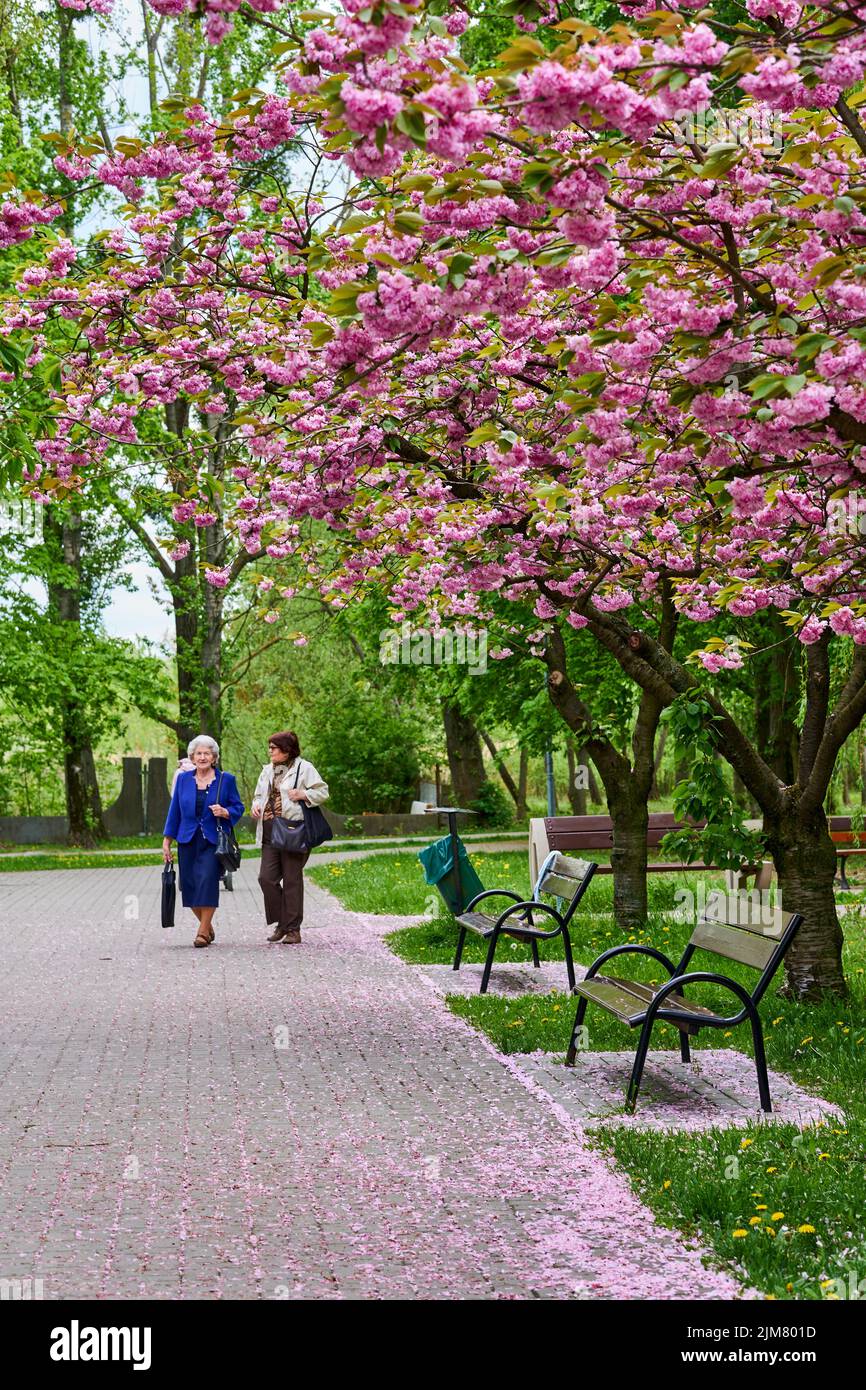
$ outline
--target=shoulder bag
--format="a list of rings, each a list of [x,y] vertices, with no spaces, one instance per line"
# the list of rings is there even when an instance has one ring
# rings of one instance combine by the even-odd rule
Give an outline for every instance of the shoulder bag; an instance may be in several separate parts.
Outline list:
[[[333,838],[333,832],[320,808],[301,801],[300,805],[303,817],[301,822],[289,822],[284,817],[275,815],[272,822],[271,837],[271,845],[282,852],[305,853],[314,847]],[[297,789],[300,771],[300,758],[293,788]]]
[[[234,829],[228,817],[219,817],[217,823],[217,834],[216,857],[226,872],[232,872],[238,869],[241,862],[242,852],[235,836]],[[223,775],[221,771],[216,800],[217,804],[221,804],[220,794]]]

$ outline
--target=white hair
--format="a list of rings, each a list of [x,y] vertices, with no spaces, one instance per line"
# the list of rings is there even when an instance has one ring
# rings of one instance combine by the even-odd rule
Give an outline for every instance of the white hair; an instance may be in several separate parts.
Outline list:
[[[187,755],[192,761],[196,749],[200,746],[204,746],[210,750],[213,754],[215,763],[219,758],[219,745],[212,737],[204,734],[194,737],[188,745],[187,751]]]

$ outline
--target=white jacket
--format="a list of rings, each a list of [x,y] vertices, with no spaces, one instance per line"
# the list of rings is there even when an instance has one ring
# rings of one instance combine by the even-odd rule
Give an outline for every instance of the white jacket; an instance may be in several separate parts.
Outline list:
[[[327,785],[310,762],[301,758],[291,763],[281,785],[282,815],[288,820],[298,822],[304,817],[300,804],[287,796],[287,792],[294,789],[296,773],[298,774],[297,789],[304,791],[309,802],[314,805],[320,805],[328,799],[329,793]],[[251,807],[263,811],[273,783],[274,767],[270,762],[263,767],[257,782]],[[262,845],[263,821],[258,819],[256,825],[256,844]]]

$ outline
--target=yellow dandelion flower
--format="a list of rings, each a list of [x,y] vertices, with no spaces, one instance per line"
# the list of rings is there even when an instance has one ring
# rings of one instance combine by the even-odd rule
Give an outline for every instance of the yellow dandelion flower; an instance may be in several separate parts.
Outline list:
[[[663,1182],[663,1190],[668,1190],[671,1186],[671,1180],[668,1179]]]
[[[732,1233],[733,1238],[743,1238],[748,1236],[748,1230],[743,1228],[736,1228]]]
[[[762,1220],[761,1216],[752,1216],[749,1220],[749,1225],[753,1226],[761,1224]]]
[[[830,1279],[825,1280],[820,1282],[820,1288],[825,1289],[833,1286],[836,1280]]]
[[[804,1223],[797,1228],[799,1234],[816,1234],[816,1228],[810,1224]]]
[[[770,1025],[774,1027],[783,1021],[783,1016],[780,1016],[772,1020],[772,1025]]]
[[[756,1205],[756,1210],[763,1211],[768,1209],[767,1205],[763,1204]]]
[[[771,1226],[765,1226],[761,1229],[763,1229],[764,1233],[772,1237],[774,1237],[776,1233],[774,1228]]]
[[[770,1220],[774,1222],[781,1221],[784,1217],[784,1212],[779,1211],[771,1214]]]
[[[793,1289],[793,1283],[790,1282],[786,1284],[786,1291],[790,1293]]]
[[[809,1043],[813,1040],[813,1035],[809,1035],[802,1040],[800,1046],[803,1046]]]
[[[830,1154],[823,1152],[818,1154],[819,1161],[830,1158],[831,1156]]]
[[[740,1145],[741,1148],[745,1148],[751,1145],[754,1141],[750,1138],[742,1138]]]
[[[770,1174],[774,1173],[778,1171],[777,1167],[771,1166],[766,1169],[766,1173]]]

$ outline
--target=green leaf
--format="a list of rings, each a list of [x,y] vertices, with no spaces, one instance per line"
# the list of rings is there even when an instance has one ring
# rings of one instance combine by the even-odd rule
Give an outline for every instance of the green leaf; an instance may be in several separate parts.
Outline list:
[[[496,440],[500,437],[500,427],[495,422],[488,422],[474,429],[464,442],[467,447],[475,447],[491,441]]]

